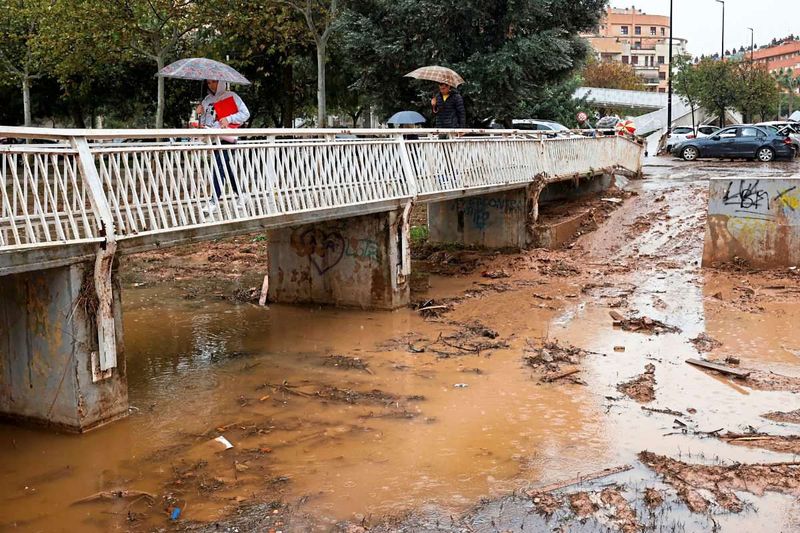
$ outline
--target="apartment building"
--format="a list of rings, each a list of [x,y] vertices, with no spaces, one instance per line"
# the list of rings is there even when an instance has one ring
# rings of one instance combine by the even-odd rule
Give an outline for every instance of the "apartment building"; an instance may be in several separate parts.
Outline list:
[[[791,68],[796,76],[800,76],[800,40],[788,40],[775,46],[766,47],[755,50],[752,56],[753,60],[757,63],[764,64],[770,72],[776,73],[782,70]],[[750,52],[744,54],[745,59],[750,59]]]
[[[586,36],[594,49],[597,59],[601,61],[614,61],[630,64],[643,81],[647,89],[654,92],[666,92],[669,72],[669,17],[665,16],[646,14],[632,6],[624,9],[608,8],[597,33]],[[673,37],[673,56],[686,54],[686,39]]]

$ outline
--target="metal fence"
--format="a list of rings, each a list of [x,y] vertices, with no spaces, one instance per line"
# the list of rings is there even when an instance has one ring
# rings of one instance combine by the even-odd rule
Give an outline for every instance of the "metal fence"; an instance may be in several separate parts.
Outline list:
[[[531,132],[504,130],[437,131],[433,130],[226,130],[223,134],[236,136],[237,143],[228,143],[218,130],[49,130],[27,128],[0,128],[0,137],[27,138],[31,144],[0,145],[0,252],[114,239],[119,242],[138,236],[169,233],[248,220],[264,219],[363,206],[394,200],[428,201],[454,193],[469,194],[527,184],[543,173],[550,182],[613,167],[639,172],[642,146],[621,137],[543,138]]]

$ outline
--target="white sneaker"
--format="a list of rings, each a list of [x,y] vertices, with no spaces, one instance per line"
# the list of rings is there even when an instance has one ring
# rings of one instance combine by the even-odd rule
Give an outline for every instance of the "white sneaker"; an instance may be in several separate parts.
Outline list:
[[[247,203],[247,195],[245,194],[240,194],[238,197],[236,205],[239,210],[244,211],[246,207]]]
[[[209,215],[209,216],[214,214],[218,209],[218,204],[216,200],[212,199],[204,206],[202,210],[204,214]]]

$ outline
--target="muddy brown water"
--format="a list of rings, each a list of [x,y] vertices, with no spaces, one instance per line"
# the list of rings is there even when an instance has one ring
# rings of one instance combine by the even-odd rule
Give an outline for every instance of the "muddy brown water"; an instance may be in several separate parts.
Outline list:
[[[0,531],[120,531],[168,526],[165,493],[183,510],[181,520],[211,521],[223,518],[240,503],[271,497],[295,504],[322,530],[341,520],[367,520],[433,504],[459,514],[480,499],[632,462],[643,449],[691,461],[790,461],[793,457],[673,432],[673,417],[642,411],[638,403],[620,397],[615,385],[642,373],[647,362],[656,365],[656,399],[650,407],[698,410],[690,421],[699,430],[755,428],[777,434],[790,434],[798,428],[759,418],[761,413],[798,407],[797,394],[751,390],[684,364],[686,358],[699,356],[689,340],[704,331],[724,344],[718,352],[736,354],[744,365],[800,376],[799,304],[794,301],[767,302],[762,313],[719,304],[713,294],[735,294],[736,276],[704,273],[697,265],[702,245],[704,176],[731,171],[731,166],[651,168],[652,179],[630,185],[640,192],[595,233],[578,244],[586,250],[580,277],[543,278],[522,269],[494,283],[511,283],[513,289],[468,299],[438,321],[426,321],[414,311],[376,312],[274,305],[267,309],[205,297],[186,299],[187,287],[207,295],[220,288],[209,282],[125,289],[124,324],[132,413],[128,418],[82,436],[0,425]],[[560,383],[542,384],[521,361],[527,340],[555,339],[596,353],[582,361],[584,386]],[[509,347],[444,359],[416,350],[475,319],[496,331]],[[770,522],[789,531],[797,517],[792,500],[772,495],[759,500],[759,512],[722,520],[731,530]],[[655,336],[614,330],[607,311],[623,296],[628,308],[679,327],[682,332]],[[143,490],[158,497],[152,508],[142,499],[74,504],[80,498],[111,489]],[[431,297],[455,295],[488,280],[476,276],[431,279]],[[640,234],[626,236],[624,227],[654,209],[652,198],[665,195],[664,214]],[[395,395],[388,400],[375,393],[351,403],[317,397],[326,386]],[[370,371],[337,368],[323,364],[329,354],[362,358]],[[223,434],[235,447],[225,452],[210,440]],[[751,171],[794,172],[793,165]],[[580,291],[589,282],[608,285]]]

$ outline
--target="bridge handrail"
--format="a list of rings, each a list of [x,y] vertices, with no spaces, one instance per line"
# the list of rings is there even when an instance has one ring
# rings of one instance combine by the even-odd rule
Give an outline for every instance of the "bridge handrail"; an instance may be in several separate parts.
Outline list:
[[[546,134],[528,130],[349,129],[135,130],[85,130],[2,127],[0,137],[55,140],[59,143],[1,145],[0,154],[0,255],[21,249],[129,239],[260,220],[288,218],[317,211],[357,214],[380,205],[397,205],[417,199],[422,201],[525,185],[541,174],[554,181],[602,169],[623,168],[636,173],[640,168],[641,146],[621,137],[580,137],[547,138]],[[203,210],[219,196],[215,214]],[[225,138],[233,136],[241,141],[226,145]],[[119,142],[127,140],[166,139],[161,141]],[[220,187],[219,195],[214,190],[215,178]]]

